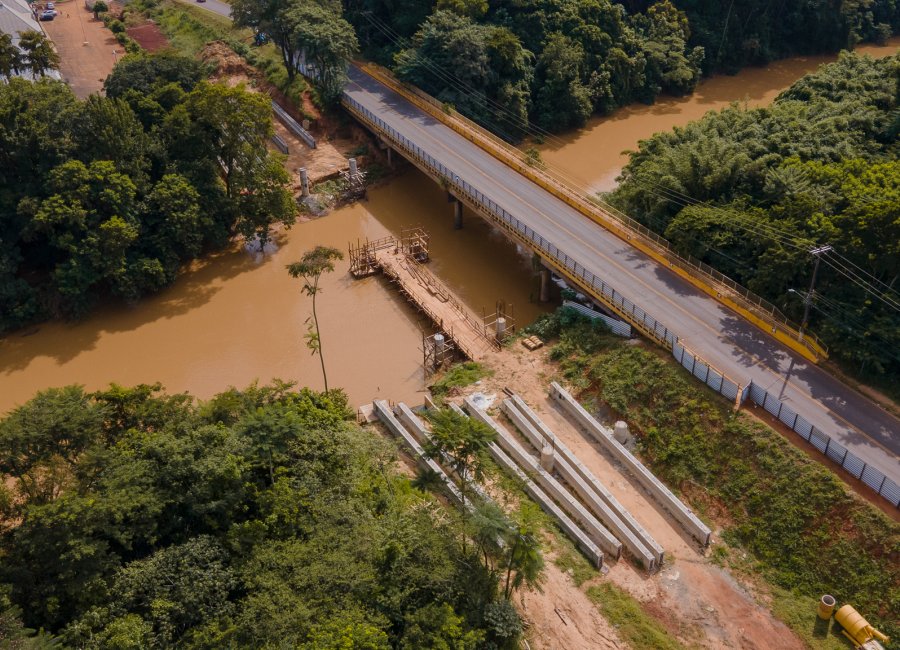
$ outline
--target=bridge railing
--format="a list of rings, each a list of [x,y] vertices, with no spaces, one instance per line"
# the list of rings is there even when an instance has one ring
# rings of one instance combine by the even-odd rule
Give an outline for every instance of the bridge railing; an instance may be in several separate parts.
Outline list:
[[[775,306],[708,265],[692,257],[679,255],[668,241],[625,214],[595,197],[587,196],[558,174],[527,163],[519,150],[419,89],[400,81],[385,69],[370,63],[357,63],[358,68],[402,95],[408,100],[481,148],[485,150],[597,223],[672,270],[687,281],[731,308],[780,341],[814,362],[827,357],[827,348],[810,331],[800,335],[799,327],[791,321]]]
[[[345,96],[344,105],[362,121],[369,124],[427,173],[447,184],[457,196],[510,234],[515,239],[535,249],[547,263],[572,280],[593,297],[620,315],[646,336],[668,349],[679,363],[693,376],[711,389],[738,405],[749,399],[764,408],[833,461],[895,506],[900,508],[900,486],[875,468],[865,463],[827,435],[808,423],[803,417],[751,382],[744,385],[727,376],[684,345],[676,333],[568,255],[542,235],[519,220],[494,201],[463,180],[459,176],[353,99]]]

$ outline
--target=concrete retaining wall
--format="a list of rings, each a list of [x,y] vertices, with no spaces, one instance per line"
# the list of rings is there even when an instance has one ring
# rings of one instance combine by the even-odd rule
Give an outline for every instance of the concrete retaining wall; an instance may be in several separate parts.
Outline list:
[[[571,467],[593,490],[597,495],[619,518],[633,535],[652,553],[658,570],[664,560],[664,550],[607,488],[549,428],[525,402],[515,394],[511,399],[521,414],[527,419],[544,441],[548,442],[555,450],[556,456],[565,460]],[[619,538],[628,546],[626,539]],[[614,533],[618,532],[613,528]]]
[[[483,411],[477,407],[470,398],[466,398],[465,407],[470,415],[491,427],[497,434],[497,443],[533,480],[555,500],[559,506],[581,525],[591,539],[602,549],[617,559],[621,556],[622,544],[597,519],[585,506],[578,502],[568,490],[547,472],[541,468],[537,461],[516,441],[512,435]]]
[[[613,438],[612,432],[601,425],[566,391],[558,383],[552,382],[550,395],[559,402],[564,410],[617,460],[624,465],[641,484],[679,523],[690,535],[705,546],[710,543],[711,531],[694,513],[663,484],[636,458]]]

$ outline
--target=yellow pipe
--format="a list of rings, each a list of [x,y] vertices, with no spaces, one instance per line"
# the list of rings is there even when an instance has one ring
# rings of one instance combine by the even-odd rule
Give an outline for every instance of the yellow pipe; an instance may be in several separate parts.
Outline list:
[[[541,174],[509,151],[506,144],[473,124],[461,124],[461,120],[470,122],[452,111],[449,115],[431,98],[426,99],[412,89],[407,87],[385,70],[371,63],[357,63],[358,67],[371,76],[402,95],[409,101],[427,113],[438,119],[453,130],[534,182],[575,209],[661,264],[669,268],[681,277],[736,312],[757,327],[813,363],[828,357],[827,352],[815,339],[803,339],[795,329],[786,323],[769,321],[755,313],[684,267],[680,259],[678,264],[655,248],[641,235],[628,228],[616,218],[608,215],[597,206],[589,205],[585,198]]]

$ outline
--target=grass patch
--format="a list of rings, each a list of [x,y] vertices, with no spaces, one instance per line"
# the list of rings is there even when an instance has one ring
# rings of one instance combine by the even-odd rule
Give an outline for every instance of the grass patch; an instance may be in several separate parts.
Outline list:
[[[819,650],[850,650],[854,647],[842,633],[840,625],[835,620],[826,621],[820,620],[816,613],[818,599],[798,593],[794,593],[777,587],[773,589],[772,608],[777,617],[790,626],[804,641],[810,647]]]
[[[619,634],[633,650],[682,650],[686,647],[669,634],[661,624],[644,610],[638,601],[621,589],[607,581],[600,584],[589,587],[586,592],[589,598],[598,605],[605,618],[616,627]]]
[[[552,545],[552,549],[555,553],[554,564],[562,571],[569,574],[576,586],[580,587],[586,582],[600,575],[599,571],[595,568],[564,534],[554,531]]]
[[[453,366],[436,381],[431,387],[431,391],[435,398],[439,399],[448,395],[452,389],[470,385],[489,375],[489,371],[480,364],[476,362],[465,362]]]
[[[551,352],[566,377],[583,390],[582,398],[601,401],[628,421],[639,442],[640,456],[667,484],[684,491],[695,510],[724,513],[725,537],[732,546],[746,550],[754,571],[779,588],[815,600],[825,593],[835,595],[839,604],[851,603],[874,625],[892,637],[900,631],[900,526],[874,507],[850,492],[833,472],[796,449],[778,432],[730,409],[731,405],[700,385],[674,361],[643,348],[618,341],[592,325],[570,319],[565,323],[543,323],[544,330],[559,329],[559,342]],[[803,636],[807,625],[795,617],[787,621]]]

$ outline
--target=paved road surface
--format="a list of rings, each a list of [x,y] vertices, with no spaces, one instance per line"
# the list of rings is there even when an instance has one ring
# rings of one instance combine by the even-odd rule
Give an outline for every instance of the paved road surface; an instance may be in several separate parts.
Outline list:
[[[363,73],[352,67],[346,93],[452,170],[462,179],[491,197],[507,211],[538,232],[680,336],[685,344],[722,372],[743,385],[752,380],[866,462],[900,484],[900,421],[860,394],[770,338],[719,303],[596,224],[583,215]],[[219,0],[208,0],[199,6],[228,17],[230,7]]]

